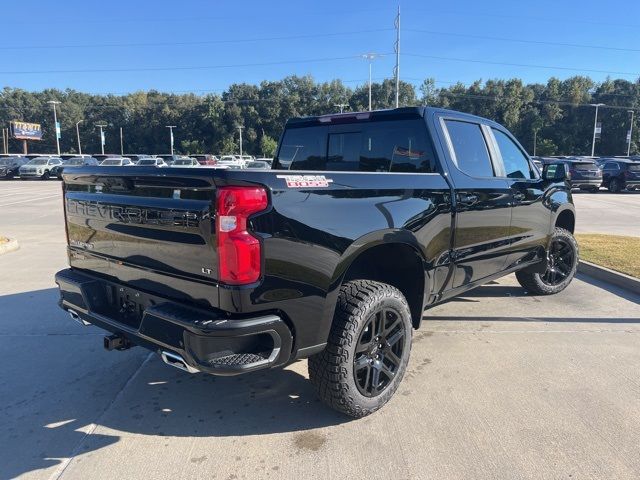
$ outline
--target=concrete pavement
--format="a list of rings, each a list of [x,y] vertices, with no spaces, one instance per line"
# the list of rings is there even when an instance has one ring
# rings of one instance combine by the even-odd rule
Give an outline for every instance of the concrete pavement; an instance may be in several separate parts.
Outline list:
[[[38,479],[201,478],[233,479],[250,478],[342,479],[355,478],[444,479],[495,478],[600,478],[633,479],[640,478],[640,298],[584,278],[576,279],[566,291],[554,297],[526,297],[512,275],[426,312],[424,326],[415,335],[409,371],[394,399],[381,411],[363,420],[350,420],[319,404],[307,379],[306,362],[297,362],[288,368],[232,378],[191,375],[165,366],[156,356],[138,348],[123,352],[103,352],[100,329],[76,325],[58,307],[52,274],[66,265],[59,182],[4,182],[0,184],[0,224],[4,234],[20,240],[21,250],[0,256],[0,350],[5,355],[0,387],[0,479],[17,477]]]
[[[573,197],[576,208],[577,218],[576,233],[599,233],[636,236],[640,236],[640,191],[628,192],[613,194],[604,189],[600,189],[598,193],[573,192]]]

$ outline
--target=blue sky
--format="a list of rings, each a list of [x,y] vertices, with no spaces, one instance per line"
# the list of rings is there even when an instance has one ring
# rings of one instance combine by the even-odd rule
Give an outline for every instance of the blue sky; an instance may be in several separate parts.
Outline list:
[[[289,74],[309,74],[321,81],[339,78],[352,87],[367,82],[368,64],[357,56],[368,51],[387,55],[374,61],[374,79],[392,76],[393,63],[394,17],[398,3],[378,0],[313,2],[274,0],[266,1],[156,0],[64,1],[32,0],[28,2],[5,2],[1,8],[0,85],[35,90],[54,87],[97,93],[124,93],[137,90],[220,92],[232,83],[279,79]],[[544,82],[550,76],[564,78],[581,73],[600,81],[608,76],[633,80],[640,77],[640,1],[589,0],[517,2],[513,0],[436,2],[415,0],[402,0],[401,78],[419,85],[424,77],[434,77],[441,88],[457,81],[468,83],[476,79],[520,77],[527,82]]]

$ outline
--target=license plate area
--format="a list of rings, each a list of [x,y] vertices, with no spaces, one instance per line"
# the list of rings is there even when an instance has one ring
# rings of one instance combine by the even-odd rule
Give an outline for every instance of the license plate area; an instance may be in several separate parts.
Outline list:
[[[105,314],[111,318],[132,328],[138,329],[142,320],[144,311],[150,300],[146,295],[134,289],[121,286],[111,285],[105,285],[106,304],[104,308],[108,311],[99,312]]]

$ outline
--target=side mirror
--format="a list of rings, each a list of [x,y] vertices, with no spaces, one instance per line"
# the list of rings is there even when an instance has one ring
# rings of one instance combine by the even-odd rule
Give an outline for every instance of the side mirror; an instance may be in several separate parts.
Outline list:
[[[543,179],[551,181],[558,182],[570,180],[570,175],[566,168],[565,164],[551,164],[543,166]]]

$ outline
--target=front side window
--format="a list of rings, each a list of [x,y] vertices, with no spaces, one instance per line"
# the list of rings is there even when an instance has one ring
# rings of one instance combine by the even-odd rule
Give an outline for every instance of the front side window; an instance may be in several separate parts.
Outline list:
[[[486,143],[480,125],[475,123],[453,120],[445,120],[446,127],[449,135],[455,156],[455,162],[458,168],[464,173],[473,177],[490,177],[494,176],[493,168]]]
[[[503,161],[506,176],[509,178],[515,178],[528,179],[535,178],[531,170],[530,165],[526,157],[517,145],[503,132],[499,130],[492,129],[495,138]]]

